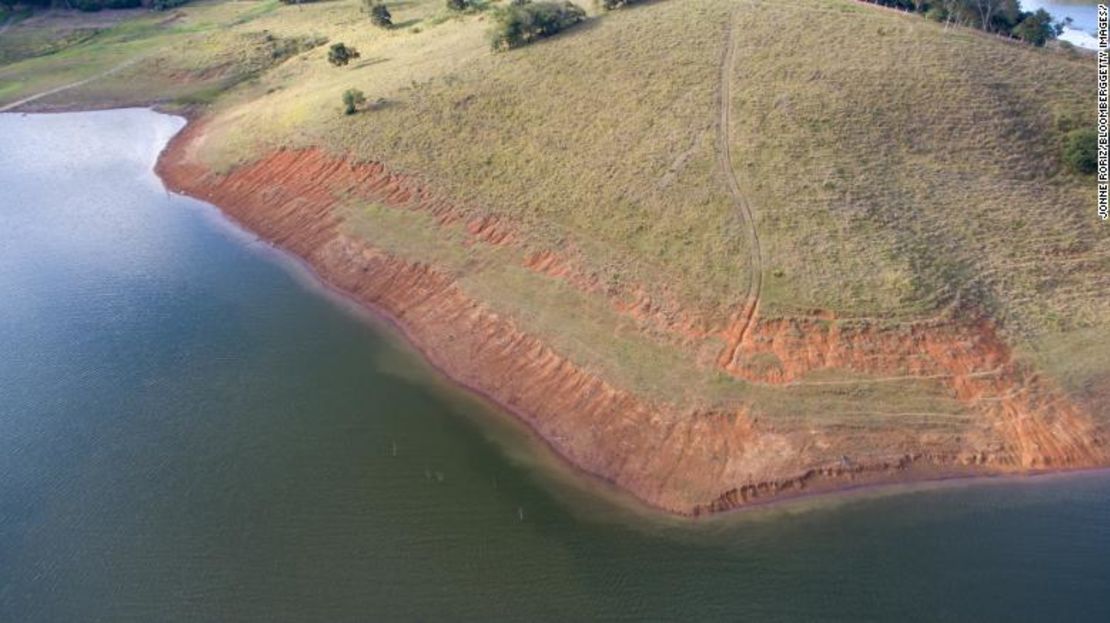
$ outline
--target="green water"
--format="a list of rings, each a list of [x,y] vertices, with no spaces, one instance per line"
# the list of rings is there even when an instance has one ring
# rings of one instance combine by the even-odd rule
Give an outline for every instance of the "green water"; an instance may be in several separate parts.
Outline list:
[[[142,110],[41,116],[0,115],[0,621],[332,621],[825,620],[1110,621],[1110,476],[1104,473],[853,497],[690,522],[651,517],[570,473],[509,420],[440,380],[382,328],[314,286],[298,265],[230,225],[210,205],[167,194],[150,169],[158,150],[183,122]]]

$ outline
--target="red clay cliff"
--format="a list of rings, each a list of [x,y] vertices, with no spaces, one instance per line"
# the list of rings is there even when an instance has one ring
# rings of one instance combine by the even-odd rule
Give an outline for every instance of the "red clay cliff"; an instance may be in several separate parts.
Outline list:
[[[403,260],[343,232],[340,203],[354,195],[399,209],[427,209],[443,225],[467,218],[449,203],[378,163],[356,163],[312,149],[276,151],[222,175],[211,172],[190,154],[199,126],[194,123],[172,140],[156,167],[169,188],[211,202],[246,227],[309,263],[323,280],[392,320],[428,359],[453,379],[501,404],[526,422],[571,464],[628,491],[650,505],[683,515],[725,510],[767,500],[869,484],[958,476],[1084,468],[1105,465],[1110,457],[1102,432],[1085,409],[1016,360],[988,318],[966,313],[967,320],[937,319],[895,329],[830,321],[830,317],[756,319],[735,344],[729,341],[736,328],[643,296],[612,298],[613,308],[679,340],[711,335],[746,357],[718,357],[721,372],[756,383],[779,386],[800,383],[812,371],[832,367],[881,377],[906,375],[937,380],[975,415],[976,424],[959,435],[933,436],[893,429],[858,430],[831,428],[817,432],[768,424],[741,406],[727,409],[687,409],[642,398],[585,370],[458,287],[450,274],[430,265]],[[522,264],[601,297],[608,294],[568,260],[550,252],[522,252]],[[465,221],[466,230],[478,243],[513,246],[518,237],[513,228],[492,217]],[[753,368],[751,354],[772,355],[776,365]],[[847,458],[846,447],[869,449]]]

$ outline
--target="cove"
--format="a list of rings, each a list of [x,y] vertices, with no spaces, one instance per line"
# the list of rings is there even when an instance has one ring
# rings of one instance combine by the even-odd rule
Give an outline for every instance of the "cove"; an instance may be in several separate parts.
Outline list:
[[[924,487],[816,499],[695,521],[652,515],[562,466],[519,425],[438,377],[386,328],[318,286],[299,264],[231,224],[210,205],[168,193],[151,170],[158,153],[184,120],[139,109],[52,115],[0,115],[0,621],[166,620],[676,620],[1110,620],[1110,478],[1105,472]]]

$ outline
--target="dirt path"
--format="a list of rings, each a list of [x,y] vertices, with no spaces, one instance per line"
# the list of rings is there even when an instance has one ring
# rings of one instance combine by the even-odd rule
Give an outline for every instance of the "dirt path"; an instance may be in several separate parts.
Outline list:
[[[77,81],[56,87],[24,98],[0,107],[0,112],[6,112],[11,111],[21,106],[45,97],[52,95],[85,85],[94,81],[108,76],[136,63],[143,58],[142,56],[129,59],[93,76]]]
[[[953,373],[939,374],[905,375],[845,380],[815,381],[791,381],[775,385],[781,387],[828,386],[842,385],[847,386],[856,386],[883,383],[913,382],[931,380],[950,380],[958,377],[963,379],[982,378],[1002,375],[1004,371],[1002,367],[992,369],[960,374]]]
[[[719,95],[719,116],[717,126],[717,156],[718,166],[738,211],[746,223],[751,271],[744,307],[737,320],[739,328],[734,333],[722,356],[722,365],[732,362],[751,324],[760,301],[763,277],[762,258],[760,242],[751,204],[742,193],[734,168],[730,144],[732,75],[735,64],[735,13],[732,13],[725,35],[725,49],[720,66]]]

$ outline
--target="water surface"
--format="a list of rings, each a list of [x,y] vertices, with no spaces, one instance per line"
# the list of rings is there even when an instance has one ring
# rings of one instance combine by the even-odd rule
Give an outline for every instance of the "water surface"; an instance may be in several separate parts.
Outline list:
[[[1069,17],[1072,21],[1060,38],[1081,47],[1092,49],[1097,49],[1097,10],[1098,0],[1021,0],[1022,10],[1033,11],[1042,8],[1046,10],[1058,21],[1062,21]]]
[[[157,152],[183,121],[142,110],[40,116],[0,115],[0,621],[575,620],[733,620],[1110,621],[1110,476],[1094,474],[845,498],[690,522],[648,516],[563,470],[519,426],[444,383],[389,334],[314,286],[297,265],[224,221],[210,205],[167,194],[150,169]]]

